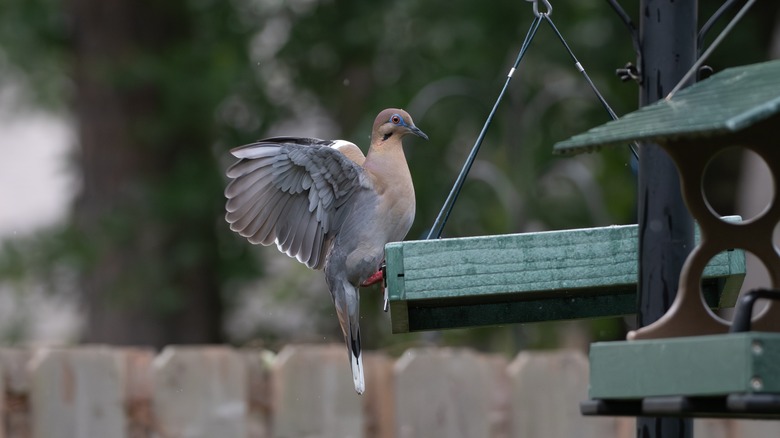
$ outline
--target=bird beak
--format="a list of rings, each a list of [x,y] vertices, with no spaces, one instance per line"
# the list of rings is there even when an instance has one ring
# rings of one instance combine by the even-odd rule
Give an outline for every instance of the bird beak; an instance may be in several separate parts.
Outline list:
[[[410,126],[412,127],[409,127],[410,132],[426,140],[429,140],[429,138],[425,133],[415,126]]]

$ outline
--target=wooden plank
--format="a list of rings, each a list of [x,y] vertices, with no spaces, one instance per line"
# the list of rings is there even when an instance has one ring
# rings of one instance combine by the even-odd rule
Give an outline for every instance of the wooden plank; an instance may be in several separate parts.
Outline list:
[[[404,255],[404,242],[386,244],[385,250],[386,266],[385,278],[389,296],[389,302],[391,318],[391,327],[393,333],[409,332],[409,315],[406,298]]]
[[[696,436],[711,438],[741,438],[741,435],[738,436],[734,435],[737,420],[727,419],[701,418],[693,419],[693,428]]]
[[[459,349],[413,349],[407,351],[398,361],[395,368],[396,392],[396,436],[400,438],[417,437],[441,438],[500,437],[501,431],[495,426],[496,389],[496,370],[494,364],[469,350]]]
[[[619,429],[615,419],[583,417],[579,412],[579,402],[587,397],[588,360],[582,353],[566,350],[553,352],[521,352],[509,366],[509,376],[511,380],[511,402],[512,436],[520,438],[531,437],[565,437],[598,438],[615,436]]]
[[[270,422],[272,402],[271,385],[271,368],[275,358],[275,354],[269,350],[261,349],[244,349],[239,351],[247,369],[248,381],[248,436],[254,438],[266,438],[270,436]]]
[[[147,438],[153,433],[154,425],[152,410],[153,377],[152,372],[152,364],[155,357],[154,350],[147,348],[137,348],[127,347],[116,350],[124,364],[124,374],[125,412],[127,420],[127,438]]]
[[[32,427],[32,436],[41,438],[56,437],[66,438],[95,437],[126,437],[126,423],[123,403],[124,397],[123,364],[113,350],[106,347],[95,347],[89,346],[66,349],[47,349],[39,350],[30,362],[30,406],[33,418]]]
[[[7,407],[7,403],[5,395],[6,395],[6,378],[0,378],[0,413],[5,415],[7,411],[8,413]],[[0,427],[0,438],[6,438],[5,427]],[[0,362],[0,377],[5,375],[3,367]]]
[[[780,436],[780,421],[752,420],[732,420],[734,423],[732,429],[734,432],[731,438],[775,438]]]
[[[593,128],[586,132],[555,144],[554,152],[559,154],[591,151],[604,146],[623,145],[632,141],[664,143],[671,140],[701,139],[707,137],[714,139],[733,133],[743,131],[758,123],[778,115],[780,95],[780,60],[729,68],[719,72],[706,80],[691,85],[675,94],[673,99],[662,99],[625,115],[618,119]]]
[[[756,420],[720,419],[706,418],[698,418],[694,420],[694,432],[696,437],[719,438],[775,438],[780,436],[780,421]]]
[[[370,352],[364,352],[365,375],[367,392],[363,394],[364,430],[363,437],[380,438],[395,438],[395,384],[393,372],[394,360],[382,353]]]
[[[529,322],[628,315],[635,312],[636,294],[638,230],[636,224],[595,228],[518,234],[390,243],[386,247],[387,273],[393,333],[401,332]],[[706,301],[712,307],[732,307],[745,274],[744,254],[740,249],[722,253],[713,258],[704,273],[703,288]]]
[[[281,438],[302,437],[338,438],[347,437],[359,438],[363,436],[364,420],[362,398],[375,388],[367,387],[364,396],[358,395],[354,390],[346,349],[341,343],[331,345],[288,345],[279,353],[273,366],[272,383],[274,397],[273,418],[273,437]]]
[[[510,436],[511,426],[511,381],[508,372],[508,361],[505,357],[497,355],[482,355],[491,369],[493,379],[490,403],[490,413],[488,417],[490,424],[491,432],[489,436],[496,438],[506,438]]]
[[[247,434],[247,376],[244,362],[236,351],[222,346],[168,346],[153,360],[153,409],[158,434],[163,437],[213,438],[245,438]]]
[[[780,393],[780,333],[747,332],[743,333],[664,339],[595,343],[591,345],[590,356],[591,369],[590,378],[590,397],[596,399],[628,399],[661,396],[715,396],[736,393]]]
[[[33,354],[32,349],[14,348],[0,348],[0,362],[5,390],[5,438],[29,438],[31,434],[31,417],[29,405],[29,392],[30,384],[28,368],[28,364]]]

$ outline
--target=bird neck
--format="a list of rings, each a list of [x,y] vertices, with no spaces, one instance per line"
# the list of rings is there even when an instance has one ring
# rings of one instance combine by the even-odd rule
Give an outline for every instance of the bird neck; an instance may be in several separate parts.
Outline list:
[[[371,173],[378,177],[387,181],[392,181],[409,174],[409,171],[402,145],[400,139],[389,139],[385,141],[372,142],[365,160],[363,167]]]

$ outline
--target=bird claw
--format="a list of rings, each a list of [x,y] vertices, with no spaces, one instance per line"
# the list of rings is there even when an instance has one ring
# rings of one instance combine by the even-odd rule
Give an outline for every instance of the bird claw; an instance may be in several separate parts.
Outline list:
[[[385,275],[385,265],[383,264],[379,270],[362,283],[359,285],[362,287],[367,287],[382,282],[383,284],[383,311],[388,313],[389,309],[389,292],[387,286]]]
[[[383,281],[384,279],[384,274],[382,270],[381,269],[379,270],[373,274],[359,286],[363,287],[367,287],[378,283]]]

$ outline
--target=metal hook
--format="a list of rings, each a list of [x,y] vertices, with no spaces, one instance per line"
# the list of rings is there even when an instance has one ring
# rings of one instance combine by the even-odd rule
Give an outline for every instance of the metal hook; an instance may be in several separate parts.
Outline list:
[[[543,16],[541,15],[547,16],[551,15],[553,8],[548,0],[525,0],[533,3],[533,11],[535,16],[538,17]],[[539,1],[543,3],[547,11],[540,13],[539,11],[539,7],[538,5]]]

